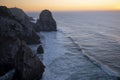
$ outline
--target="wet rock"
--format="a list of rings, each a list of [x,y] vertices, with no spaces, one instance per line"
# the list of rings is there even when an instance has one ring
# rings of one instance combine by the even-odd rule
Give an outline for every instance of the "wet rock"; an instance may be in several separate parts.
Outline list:
[[[36,23],[36,31],[56,31],[57,30],[56,23],[56,22],[53,18],[52,13],[48,10],[43,10],[40,15],[39,18]]]
[[[39,54],[44,53],[44,51],[42,45],[38,45],[40,46],[37,48],[37,53]]]
[[[15,74],[12,80],[40,80],[38,79],[42,78],[42,74],[43,74],[45,66],[44,68],[44,66],[38,57],[34,54],[32,52],[30,48],[26,46],[26,45],[23,41],[22,44],[15,58],[15,70],[16,68]]]
[[[19,39],[7,37],[8,38],[4,37],[0,37],[0,76],[2,76],[9,71],[14,68],[14,58],[20,46],[20,40]]]

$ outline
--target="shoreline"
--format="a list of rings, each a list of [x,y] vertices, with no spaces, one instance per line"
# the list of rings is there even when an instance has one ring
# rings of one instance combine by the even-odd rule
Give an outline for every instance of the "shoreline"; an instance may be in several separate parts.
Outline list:
[[[31,78],[25,75],[25,79],[29,79],[34,78],[32,79],[42,78],[42,73],[43,75],[43,79],[41,80],[67,80],[84,79],[88,80],[90,79],[95,80],[99,79],[106,80],[115,80],[120,79],[120,75],[119,71],[116,71],[117,69],[106,64],[103,64],[105,60],[101,61],[99,60],[100,56],[97,60],[96,57],[89,54],[84,50],[76,40],[65,32],[61,30],[57,30],[57,24],[55,20],[53,19],[52,14],[49,10],[44,10],[40,15],[38,19],[34,20],[34,18],[30,17],[29,17],[20,9],[15,8],[11,8],[12,11],[13,9],[13,15],[11,12],[7,7],[4,6],[0,9],[4,11],[3,12],[0,16],[1,22],[3,18],[3,20],[6,20],[2,22],[8,21],[7,28],[5,24],[0,24],[6,27],[5,28],[5,30],[9,32],[5,34],[4,29],[4,28],[0,28],[4,31],[1,30],[2,35],[4,38],[1,37],[1,43],[4,48],[0,51],[7,54],[3,55],[4,59],[8,58],[8,62],[10,56],[6,53],[10,53],[9,52],[3,52],[5,51],[10,49],[11,53],[9,54],[13,57],[10,57],[14,60],[15,58],[15,63],[11,60],[13,66],[11,67],[16,70],[12,70],[0,78],[1,79],[5,77],[10,77],[13,75],[11,73],[15,74],[13,78],[18,78],[18,77],[22,78],[24,76],[16,75],[20,72],[22,75],[22,70],[24,71],[22,68],[26,69],[29,71],[29,67],[32,67]],[[18,15],[17,15],[21,10],[20,14],[22,14],[26,17],[22,17],[22,18]],[[16,74],[16,73],[19,68],[21,68],[20,69],[18,73]],[[17,34],[17,30],[21,32]],[[101,37],[99,33],[94,33],[97,34]],[[51,24],[47,25],[49,21]],[[11,22],[15,23],[14,26]],[[6,41],[8,44],[3,43]],[[119,64],[115,66],[119,67]],[[13,45],[13,47],[8,46]],[[10,67],[9,63],[7,65]],[[36,66],[35,62],[36,63],[38,64]],[[14,67],[13,63],[14,64],[16,65]],[[25,73],[25,74],[29,74],[30,73]],[[19,65],[19,64],[23,64],[23,65]],[[102,35],[105,37],[107,36]],[[13,48],[15,47],[17,47],[18,48]],[[24,64],[27,64],[27,66],[25,65]],[[42,71],[40,71],[41,68]],[[5,13],[7,14],[2,14]],[[14,18],[13,16],[14,13]],[[28,21],[27,23],[25,22]],[[10,27],[10,32],[9,30]],[[4,67],[4,62],[3,65]],[[45,72],[44,70],[45,67]],[[37,72],[38,69],[39,71]],[[35,73],[36,75],[33,74]]]
[[[61,57],[65,56],[67,57],[68,55],[69,57],[67,61],[68,62],[69,62],[69,58],[71,58],[71,62],[72,61],[72,57],[73,57],[74,60],[75,58],[74,59],[75,55],[77,60],[77,58],[78,54],[80,58],[80,55],[82,59],[83,58],[82,60],[85,60],[86,63],[84,64],[88,64],[88,63],[93,66],[93,64],[95,69],[92,70],[96,70],[97,73],[97,71],[101,73],[99,74],[105,74],[103,75],[104,79],[106,75],[106,79],[108,74],[104,73],[103,69],[100,70],[99,67],[90,60],[83,55],[83,52],[80,51],[82,50],[77,47],[79,46],[77,46],[73,43],[74,42],[70,40],[69,37],[65,36],[64,34],[59,31],[57,32],[42,32],[42,34],[40,35],[44,36],[44,39],[41,38],[42,43],[45,50],[45,53],[43,55],[43,63],[44,63],[46,67],[45,72],[43,75],[43,79],[41,80],[49,80],[50,77],[50,79],[52,78],[52,80],[55,80],[54,76],[56,75],[56,76],[58,75],[54,74],[54,70],[53,72],[49,71],[51,72],[48,71],[52,69],[49,69],[55,66],[51,66],[57,64],[59,64],[59,61],[60,61],[60,63],[63,62],[61,63],[65,62],[66,65],[66,60],[64,61],[64,57],[62,62],[62,59],[58,60],[60,59],[58,58],[63,58]],[[65,66],[61,67],[63,66],[58,66],[60,67],[56,67],[55,72],[56,73],[56,72],[60,74],[63,73],[61,74],[66,74],[67,77],[67,73],[65,72],[67,69],[64,71],[61,71],[61,69],[65,70],[64,69]],[[56,46],[58,45],[60,46],[56,47],[56,50],[59,49],[64,49],[63,52],[60,53],[59,50],[57,51],[51,51],[53,52],[49,51]],[[117,80],[116,78],[111,76],[109,80]],[[86,67],[88,71],[90,70],[91,72],[91,68],[90,67]],[[52,47],[50,49],[49,43],[54,45],[50,46]],[[81,67],[81,71],[82,69],[84,67]],[[85,73],[84,75],[87,74],[89,73]],[[59,75],[60,78],[60,76],[62,77],[62,75]],[[56,78],[59,80],[59,78],[57,77]],[[78,60],[80,63],[81,61],[80,59],[80,61]],[[80,67],[82,64],[79,65],[79,66]],[[68,67],[69,68],[70,68],[69,64]],[[80,74],[78,75],[82,75],[83,74]],[[54,35],[55,33],[56,35],[56,36]],[[49,38],[46,37],[49,36]],[[93,77],[92,74],[91,77]],[[51,42],[48,41],[53,41]],[[76,63],[75,66],[77,65]],[[79,72],[79,67],[78,70]],[[63,77],[64,78],[65,78],[65,76]],[[61,35],[61,39],[60,37]],[[67,44],[66,42],[67,40]],[[57,41],[57,45],[56,43]],[[72,73],[71,75],[73,75]],[[97,74],[96,76],[98,76]],[[53,77],[51,77],[52,75]],[[64,80],[66,79],[62,79]],[[72,56],[70,56],[69,55],[70,55]],[[85,68],[85,65],[84,66]],[[69,74],[69,71],[68,72]]]

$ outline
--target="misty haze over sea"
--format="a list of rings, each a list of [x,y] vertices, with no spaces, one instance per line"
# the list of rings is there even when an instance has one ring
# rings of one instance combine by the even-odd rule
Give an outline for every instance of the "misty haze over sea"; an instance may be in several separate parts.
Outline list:
[[[118,75],[120,75],[120,11],[95,11],[91,12],[87,11],[89,12],[53,12],[53,15],[55,19],[57,22],[58,32],[54,33],[45,33],[50,36],[50,34],[57,34],[57,37],[60,39],[65,37],[61,37],[61,35],[58,35],[61,33],[68,38],[74,43],[78,45],[82,50],[83,54],[85,54],[92,57],[96,60],[101,62],[102,64],[106,65],[112,70],[116,72],[117,72]],[[27,14],[37,19],[39,15],[39,12],[30,12],[32,13],[29,13]],[[72,80],[75,78],[71,78],[68,80]],[[60,42],[64,44],[65,44],[64,40],[63,42]],[[44,63],[48,64],[47,61]],[[56,56],[58,55],[53,55]],[[109,78],[108,80],[110,80]],[[57,60],[57,57],[56,58]]]

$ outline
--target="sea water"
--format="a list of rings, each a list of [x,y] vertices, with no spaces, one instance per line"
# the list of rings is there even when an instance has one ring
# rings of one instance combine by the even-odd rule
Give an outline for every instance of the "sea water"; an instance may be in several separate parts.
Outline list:
[[[60,28],[60,29],[72,38],[76,43],[77,44],[81,47],[85,54],[89,54],[88,55],[93,57],[97,60],[101,62],[105,65],[106,65],[111,68],[114,72],[118,72],[115,74],[120,75],[120,41],[120,11],[105,11],[103,12],[84,12],[68,13],[64,14],[64,13],[59,14],[61,13],[55,14],[56,21],[57,19],[58,21],[58,25],[62,26]]]
[[[120,74],[120,25],[120,11],[102,11],[94,12],[96,11],[92,11],[90,12],[55,12],[54,11],[53,16],[57,22],[58,32],[42,32],[37,34],[41,36],[42,36],[42,41],[45,52],[43,55],[43,63],[45,64],[46,68],[46,69],[43,76],[43,80],[115,80],[106,74],[109,74],[115,76],[119,76]],[[92,61],[95,60],[101,65],[99,67],[94,64],[88,59],[83,56],[84,54],[94,59]],[[27,13],[31,16],[32,16],[36,19],[38,18],[39,14],[37,13]]]

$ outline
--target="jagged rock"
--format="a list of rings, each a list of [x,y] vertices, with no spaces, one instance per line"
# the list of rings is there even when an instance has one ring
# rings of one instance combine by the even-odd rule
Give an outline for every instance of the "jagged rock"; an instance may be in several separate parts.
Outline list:
[[[15,19],[16,20],[22,25],[25,31],[24,30],[24,34],[26,34],[26,37],[24,37],[25,41],[29,44],[36,44],[40,43],[39,37],[40,38],[36,33],[34,29],[35,24],[34,26],[32,22],[31,23],[31,18],[24,13],[24,11],[18,8],[10,8],[10,10],[12,13]]]
[[[44,68],[44,66],[38,57],[34,54],[32,52],[30,48],[26,46],[26,45],[23,41],[22,44],[15,58],[15,70],[16,68],[15,74],[12,80],[40,80],[41,77],[42,79],[42,74],[43,74],[45,66]]]
[[[52,14],[49,10],[43,10],[40,15],[39,18],[36,23],[36,31],[56,31],[57,29],[56,25],[56,21],[53,19]]]
[[[23,26],[16,21],[9,19],[1,17],[0,18],[0,23],[1,21],[0,27],[0,31],[1,35],[12,36],[10,37],[14,36],[12,37],[17,37],[21,39],[21,40],[25,40],[28,44],[35,44],[40,43],[39,37],[40,36],[36,35],[37,34],[33,32],[30,36],[29,34],[29,30],[28,32],[27,30],[23,28]]]
[[[14,58],[20,46],[20,40],[16,38],[5,37],[1,37],[0,35],[0,76],[3,76],[5,73],[14,68]]]
[[[37,56],[33,54],[31,50],[25,43],[23,44],[21,44],[21,41],[25,40],[25,42],[30,43],[38,43],[39,41],[39,37],[34,31],[32,27],[29,27],[30,24],[28,25],[25,19],[25,23],[23,18],[23,20],[22,20],[18,18],[14,15],[11,12],[8,8],[4,6],[0,6],[0,76],[2,76],[6,73],[14,68],[16,68],[15,75],[13,79],[16,80],[37,80],[37,79],[42,77],[42,73],[44,72],[44,66]],[[21,73],[25,72],[24,73],[24,74]],[[19,74],[21,75],[18,75]]]
[[[16,38],[6,37],[2,38],[4,37],[0,37],[0,45],[1,43],[0,48],[0,76],[2,76],[14,68],[16,69],[14,70],[16,70],[14,75],[13,80],[37,80],[41,78],[44,71],[44,67],[45,68],[41,61],[40,60],[36,55],[32,53],[31,49],[25,44],[25,42],[21,44],[21,41],[20,40]]]
[[[37,48],[37,53],[39,54],[44,53],[44,51],[42,45],[38,45],[40,46]]]
[[[0,26],[0,35],[3,36],[9,37],[7,36],[12,37],[20,37],[24,36],[24,31],[22,25],[21,25],[17,22],[11,19],[3,18],[5,17],[0,17],[0,23],[1,21]]]
[[[21,40],[25,40],[28,44],[36,44],[40,43],[40,39],[39,41],[40,38],[36,33],[33,28],[32,29],[31,23],[28,18],[25,14],[24,12],[19,9],[16,8],[15,11],[12,7],[12,9],[8,9],[8,8],[4,6],[0,6],[0,29],[6,31],[7,33],[11,33],[8,35],[16,36],[20,38]],[[1,31],[1,32],[6,34],[5,32]]]
[[[13,17],[9,9],[5,6],[0,6],[0,16],[9,17]]]
[[[9,8],[9,9],[16,20],[18,20],[21,24],[25,24],[25,23],[30,21],[30,17],[26,15],[24,11],[22,9],[16,8]]]

